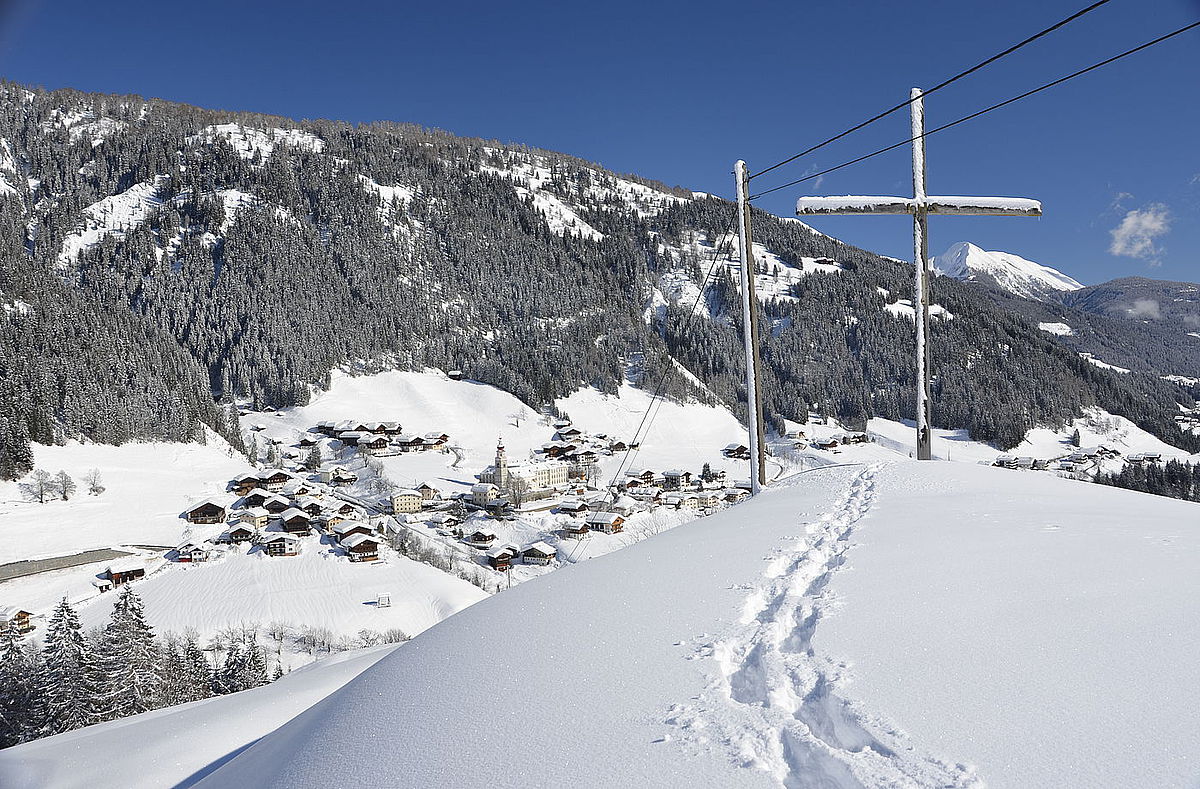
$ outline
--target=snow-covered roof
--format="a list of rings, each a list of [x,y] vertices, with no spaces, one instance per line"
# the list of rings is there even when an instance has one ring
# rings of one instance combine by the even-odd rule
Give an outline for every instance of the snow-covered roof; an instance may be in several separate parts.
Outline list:
[[[402,496],[409,497],[415,497],[420,498],[421,494],[419,491],[411,489],[403,489],[393,493],[393,497],[398,497]]]
[[[348,548],[352,548],[364,543],[369,542],[373,543],[377,545],[379,540],[369,535],[361,533],[356,533],[340,540],[341,545]]]
[[[491,490],[497,490],[497,488],[494,484],[488,483],[478,483],[471,486],[471,493],[485,493]]]
[[[512,543],[506,543],[492,548],[485,553],[490,558],[500,558],[506,556],[514,556],[518,553],[518,549]]]
[[[348,519],[339,522],[331,527],[333,531],[339,534],[343,534],[354,529],[365,528],[370,529],[370,525],[360,520]]]
[[[586,523],[591,523],[612,524],[623,517],[619,513],[611,512],[593,512],[588,515],[586,519]]]
[[[538,541],[523,549],[523,552],[534,551],[542,553],[549,556],[555,556],[557,552],[554,547],[543,541]]]
[[[300,517],[305,519],[309,519],[309,514],[295,507],[291,507],[281,513],[280,518],[284,520],[289,520],[296,517]]]

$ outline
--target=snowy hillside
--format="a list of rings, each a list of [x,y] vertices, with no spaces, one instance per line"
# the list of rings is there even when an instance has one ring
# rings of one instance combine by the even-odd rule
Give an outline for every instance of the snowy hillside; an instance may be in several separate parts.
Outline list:
[[[250,694],[104,725],[3,752],[0,773],[6,786],[103,786],[132,771],[205,787],[352,785],[362,787],[443,785],[450,774],[455,786],[919,786],[1062,787],[1191,785],[1197,777],[1200,688],[1191,680],[1200,627],[1193,613],[1200,542],[1196,505],[1064,480],[963,464],[899,462],[823,469],[800,475],[747,504],[488,599],[394,650],[333,695],[238,753],[264,727],[212,726],[208,704],[250,705]],[[179,748],[161,765],[114,745],[139,737],[149,719],[162,723],[153,743],[199,741],[201,748]],[[110,767],[102,774],[60,768],[103,758]],[[403,748],[379,748],[380,733]],[[269,705],[270,688],[255,693]]]
[[[1043,300],[1066,291],[1071,291],[1084,287],[1081,283],[1058,271],[1010,253],[984,250],[968,242],[957,242],[944,253],[934,258],[934,266],[938,273],[958,279],[986,283],[1024,298]]]

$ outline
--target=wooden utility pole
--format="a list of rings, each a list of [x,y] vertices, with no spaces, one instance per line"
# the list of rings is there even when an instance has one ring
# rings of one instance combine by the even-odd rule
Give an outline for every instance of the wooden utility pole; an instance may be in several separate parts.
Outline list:
[[[910,93],[913,179],[914,198],[851,196],[798,198],[796,215],[829,214],[911,214],[913,218],[914,260],[914,302],[916,334],[916,457],[920,460],[932,459],[932,414],[930,390],[931,356],[929,339],[930,321],[930,301],[929,284],[932,274],[928,252],[927,216],[933,214],[1041,216],[1041,203],[1035,200],[1022,198],[945,196],[932,198],[926,194],[926,182],[923,96],[920,88],[913,88]]]
[[[765,427],[762,401],[759,314],[755,286],[756,269],[752,247],[751,211],[748,199],[748,176],[745,162],[739,159],[735,164],[735,174],[738,211],[740,262],[740,279],[743,313],[743,336],[745,349],[749,444],[751,463],[750,475],[751,495],[756,495],[766,482],[765,459],[766,455]]]

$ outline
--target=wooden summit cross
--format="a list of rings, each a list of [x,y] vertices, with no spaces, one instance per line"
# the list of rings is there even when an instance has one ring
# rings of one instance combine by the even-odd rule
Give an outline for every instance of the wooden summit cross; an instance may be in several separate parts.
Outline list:
[[[931,272],[928,253],[927,215],[932,214],[1041,216],[1041,203],[1035,199],[992,197],[928,196],[926,190],[923,95],[919,88],[912,88],[911,93],[912,163],[914,196],[910,198],[883,196],[802,197],[797,200],[796,215],[831,214],[912,214],[914,219],[915,295],[914,301],[916,332],[917,382],[916,424],[917,430],[916,456],[920,461],[932,458],[931,424],[929,326],[929,282]]]

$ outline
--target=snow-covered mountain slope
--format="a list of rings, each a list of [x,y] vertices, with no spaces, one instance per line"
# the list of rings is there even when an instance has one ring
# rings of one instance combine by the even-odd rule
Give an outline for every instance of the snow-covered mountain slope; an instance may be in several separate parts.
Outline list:
[[[338,692],[238,753],[248,740],[236,726],[208,729],[202,754],[180,747],[175,760],[205,787],[350,785],[359,786],[772,786],[1168,786],[1194,783],[1200,746],[1191,734],[1200,723],[1200,687],[1190,680],[1200,627],[1194,615],[1197,505],[1054,478],[960,464],[899,462],[812,471],[770,490],[756,501],[483,601],[395,650]],[[144,761],[133,749],[112,749],[118,725],[139,725],[136,718],[5,752],[1,776],[25,769],[23,786],[101,786]],[[108,749],[104,775],[52,773],[57,755],[77,761]],[[163,726],[182,733],[197,730],[182,709]]]
[[[968,242],[957,242],[944,253],[934,258],[934,266],[938,273],[958,279],[989,284],[1024,298],[1043,300],[1065,292],[1083,288],[1082,284],[1061,272],[1010,253],[984,250]]]

